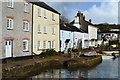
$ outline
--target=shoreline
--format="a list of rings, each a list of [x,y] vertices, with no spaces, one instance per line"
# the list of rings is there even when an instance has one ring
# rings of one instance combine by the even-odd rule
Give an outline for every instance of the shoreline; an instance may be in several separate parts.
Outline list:
[[[46,58],[40,59],[42,58],[37,58],[26,61],[22,61],[12,62],[8,64],[6,63],[7,64],[3,64],[3,78],[17,78],[21,77],[20,78],[26,75],[27,77],[27,74],[31,74],[29,73],[34,72],[40,70],[44,70],[50,68],[60,68],[64,67],[69,68],[86,67],[87,68],[92,67],[102,62],[102,56],[94,57],[87,57],[71,58],[65,57],[62,55],[63,56],[59,55],[61,56],[54,56]]]

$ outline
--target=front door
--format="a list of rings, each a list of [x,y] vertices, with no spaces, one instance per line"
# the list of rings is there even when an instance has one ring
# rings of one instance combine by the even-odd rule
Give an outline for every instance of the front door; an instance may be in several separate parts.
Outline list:
[[[6,57],[12,57],[12,47],[13,41],[11,40],[6,40],[5,45]]]

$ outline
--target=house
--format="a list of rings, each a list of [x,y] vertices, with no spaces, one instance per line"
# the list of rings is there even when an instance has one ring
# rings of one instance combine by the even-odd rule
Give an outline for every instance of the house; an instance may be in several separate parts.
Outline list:
[[[61,50],[60,49],[60,27],[59,23],[60,13],[58,12],[54,9],[45,3],[43,2],[32,2],[33,6],[33,34],[32,32],[33,36],[32,47],[33,53],[38,54],[39,54],[43,51],[47,49],[53,49],[57,51]]]
[[[81,46],[82,49],[90,47],[96,47],[97,45],[97,28],[94,26],[93,25],[91,22],[91,19],[88,21],[85,20],[85,16],[83,14],[83,12],[82,14],[79,10],[76,17],[75,15],[75,19],[70,23],[75,26],[80,30],[83,32],[79,33],[74,33],[79,35],[75,37],[77,38],[75,39],[79,38],[79,42],[82,43],[78,45]]]
[[[75,26],[74,26],[70,24],[61,24],[60,29],[60,40],[61,48],[61,52],[67,53],[68,49],[71,48],[81,48],[81,47],[80,44],[81,46],[80,38],[81,40],[80,35],[80,34],[82,31]]]
[[[98,46],[97,39],[97,30],[98,28],[92,25],[89,25],[88,28],[89,40],[89,47],[97,47]]]
[[[31,36],[32,20],[32,4],[24,0],[22,0],[22,1],[18,3],[19,2],[13,2],[16,0],[8,0],[8,2],[0,2],[0,7],[1,11],[0,12],[1,17],[0,26],[1,24],[0,33],[0,50],[1,54],[0,58],[2,59],[12,57],[18,57],[31,55]]]
[[[118,43],[119,39],[120,25],[118,24],[119,25],[111,24],[107,24],[103,23],[105,24],[97,24],[93,25],[99,28],[98,31],[98,45],[101,45],[104,40],[104,44],[105,46],[108,42],[109,45],[109,42],[116,41],[117,41]]]
[[[60,46],[61,52],[67,53],[67,52],[69,48],[73,48],[73,42],[74,44],[73,38],[74,34],[73,36],[73,31],[72,30],[68,25],[62,24],[60,26]]]

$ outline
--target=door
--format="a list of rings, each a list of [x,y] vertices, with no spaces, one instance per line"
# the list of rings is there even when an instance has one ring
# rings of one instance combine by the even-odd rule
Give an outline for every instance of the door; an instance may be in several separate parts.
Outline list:
[[[5,45],[6,57],[12,57],[12,40],[6,40]]]
[[[51,41],[48,41],[48,49],[51,49]]]

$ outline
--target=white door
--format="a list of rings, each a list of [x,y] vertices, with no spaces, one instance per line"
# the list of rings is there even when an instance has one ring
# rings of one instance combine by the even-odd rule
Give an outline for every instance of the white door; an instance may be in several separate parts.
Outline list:
[[[51,49],[51,41],[48,41],[48,49]]]
[[[6,57],[12,57],[12,40],[7,40],[5,43],[5,45]]]

